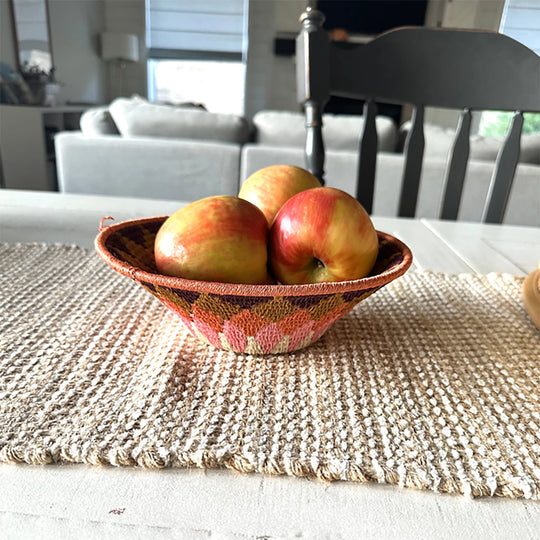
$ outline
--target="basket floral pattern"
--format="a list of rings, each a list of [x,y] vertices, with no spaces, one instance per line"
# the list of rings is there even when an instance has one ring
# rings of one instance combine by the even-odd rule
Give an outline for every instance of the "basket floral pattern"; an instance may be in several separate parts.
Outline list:
[[[290,352],[307,346],[316,341],[336,321],[361,301],[406,271],[412,262],[410,250],[401,242],[389,235],[379,232],[379,256],[372,272],[367,278],[345,282],[302,285],[242,285],[196,281],[164,276],[157,273],[153,253],[155,236],[166,217],[157,217],[123,222],[102,228],[96,239],[96,251],[114,270],[135,280],[175,313],[193,336],[217,348],[248,354],[262,354]]]

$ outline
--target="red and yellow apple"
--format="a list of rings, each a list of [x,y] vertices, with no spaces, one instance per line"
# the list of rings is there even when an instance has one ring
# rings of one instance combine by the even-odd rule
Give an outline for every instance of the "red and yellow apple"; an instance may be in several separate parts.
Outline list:
[[[230,283],[263,284],[271,282],[267,268],[267,249],[268,227],[264,214],[254,205],[246,200],[231,196],[214,196],[198,200],[183,207],[167,218],[156,235],[154,249],[157,270],[162,274],[189,279]]]
[[[343,191],[329,187],[321,187],[300,192],[289,199],[278,212],[270,230],[269,243],[269,258],[270,266],[275,278],[283,284],[298,284],[328,282],[357,279],[367,276],[373,267],[378,254],[378,237],[369,215],[358,201]]]
[[[305,190],[321,186],[319,180],[307,170],[296,166],[280,164],[282,165],[274,165],[260,169],[247,178],[240,189],[238,196],[256,205],[264,214],[270,227],[275,216],[284,203],[294,195]]]

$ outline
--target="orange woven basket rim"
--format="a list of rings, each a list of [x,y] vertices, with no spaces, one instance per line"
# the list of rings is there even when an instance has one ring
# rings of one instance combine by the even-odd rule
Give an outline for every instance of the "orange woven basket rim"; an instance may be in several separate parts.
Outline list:
[[[117,272],[134,280],[174,289],[181,289],[223,295],[256,296],[264,297],[285,296],[300,296],[341,293],[379,287],[385,285],[404,274],[412,264],[412,253],[407,245],[392,235],[377,230],[379,240],[384,240],[395,245],[400,252],[403,258],[401,262],[389,270],[376,275],[353,280],[312,284],[294,285],[275,284],[271,285],[261,285],[226,283],[192,280],[149,272],[127,263],[114,256],[106,247],[106,241],[113,234],[127,228],[167,219],[170,216],[155,216],[123,221],[106,226],[102,226],[104,219],[115,219],[110,217],[102,219],[98,234],[95,239],[94,246],[96,251],[103,260]]]

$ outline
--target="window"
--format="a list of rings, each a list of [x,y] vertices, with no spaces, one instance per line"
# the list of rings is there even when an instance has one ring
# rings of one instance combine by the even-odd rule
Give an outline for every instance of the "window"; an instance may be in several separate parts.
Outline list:
[[[500,32],[509,36],[522,43],[540,55],[540,2],[537,0],[506,0],[500,26]]]
[[[502,137],[507,133],[514,113],[503,111],[483,111],[479,128],[479,133],[484,136],[493,137]],[[522,134],[540,133],[540,113],[524,113],[523,118]]]
[[[148,87],[150,99],[154,101],[181,102],[194,102],[202,104],[210,111],[242,114],[244,109],[245,63],[247,44],[247,0],[146,0],[146,20],[148,56]]]
[[[150,101],[178,103],[192,102],[202,104],[210,111],[242,115],[244,108],[244,91],[245,65],[241,62],[226,61],[168,60],[151,60],[149,63]]]
[[[522,43],[540,55],[540,2],[536,0],[506,0],[499,31]],[[502,136],[507,132],[513,112],[487,111],[482,114],[479,130],[480,134],[487,136]],[[523,133],[540,133],[540,114],[532,113],[524,113]]]

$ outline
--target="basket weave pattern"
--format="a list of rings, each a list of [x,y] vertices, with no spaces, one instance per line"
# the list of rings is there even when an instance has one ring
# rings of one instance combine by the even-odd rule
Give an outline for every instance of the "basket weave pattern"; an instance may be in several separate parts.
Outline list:
[[[218,348],[242,353],[261,354],[290,352],[307,346],[314,342],[337,320],[348,312],[357,304],[406,270],[410,264],[410,253],[403,245],[384,233],[379,233],[380,252],[371,278],[336,284],[323,284],[303,286],[226,284],[186,280],[162,276],[157,273],[153,253],[155,236],[165,218],[149,218],[121,223],[103,229],[96,242],[96,248],[102,257],[116,270],[131,277],[178,315],[191,334],[203,341]]]

